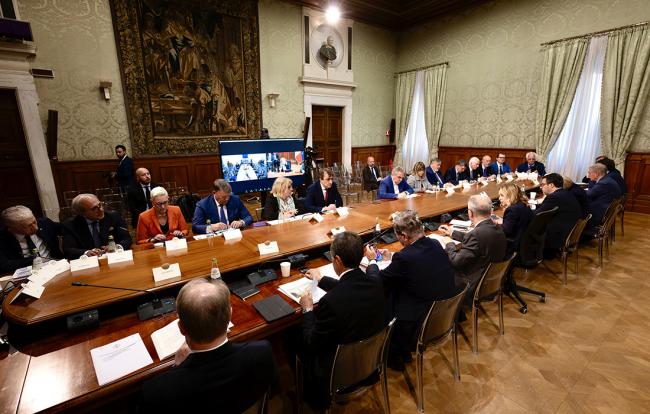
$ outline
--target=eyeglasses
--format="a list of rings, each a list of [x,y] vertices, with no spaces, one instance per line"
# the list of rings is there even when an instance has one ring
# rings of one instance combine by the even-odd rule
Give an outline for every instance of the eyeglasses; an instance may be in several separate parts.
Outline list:
[[[162,202],[158,202],[153,204],[157,207],[161,207],[166,205],[169,204],[169,201],[164,201]]]
[[[94,211],[98,211],[102,210],[105,206],[105,203],[103,202],[99,202],[98,204],[90,208],[90,210]]]

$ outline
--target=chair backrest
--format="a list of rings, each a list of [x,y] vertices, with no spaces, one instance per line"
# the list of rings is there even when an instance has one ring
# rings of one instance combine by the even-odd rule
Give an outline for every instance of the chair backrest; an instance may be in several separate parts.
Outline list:
[[[450,298],[433,302],[423,322],[420,332],[418,342],[418,346],[423,346],[430,343],[439,341],[447,336],[451,331],[454,326],[460,306],[461,302],[467,291],[469,284],[466,284],[462,290],[454,296]]]
[[[484,297],[491,296],[498,292],[502,288],[503,282],[509,268],[517,253],[513,252],[511,256],[504,261],[492,263],[488,266],[480,280],[475,291],[474,300],[477,300]]]
[[[199,200],[199,197],[193,194],[189,194],[179,197],[176,201],[176,205],[180,208],[184,218],[187,222],[191,222],[196,208],[196,204]]]
[[[555,215],[559,207],[554,207],[553,209],[536,214],[528,226],[522,237],[519,249],[519,262],[524,266],[534,266],[540,263],[543,259],[543,254],[545,242],[545,237],[547,226]]]
[[[338,345],[334,359],[331,373],[330,384],[330,393],[332,394],[346,387],[357,384],[369,377],[379,368],[380,368],[385,360],[388,346],[387,346],[395,319],[393,319],[388,325],[376,334],[366,339],[360,341]]]
[[[601,224],[604,228],[607,222],[611,220],[611,217],[617,213],[620,205],[620,199],[614,199],[609,205],[603,216],[602,222]]]
[[[569,251],[575,248],[578,244],[581,236],[588,222],[591,219],[592,215],[590,212],[587,217],[578,220],[567,237],[564,248],[564,251]]]

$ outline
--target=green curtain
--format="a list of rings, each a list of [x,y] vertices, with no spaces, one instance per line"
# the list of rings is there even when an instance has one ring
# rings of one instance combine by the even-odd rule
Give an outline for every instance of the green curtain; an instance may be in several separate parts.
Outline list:
[[[430,159],[437,157],[440,137],[443,120],[447,81],[447,65],[443,64],[428,69],[424,71],[424,101],[425,123],[427,134],[429,150],[429,160],[423,160],[427,166]]]
[[[399,74],[397,78],[395,100],[396,133],[395,138],[396,151],[394,158],[394,166],[402,165],[402,153],[401,148],[405,137],[410,115],[416,77],[416,71]]]
[[[630,29],[625,29],[609,35],[603,75],[601,109],[601,143],[604,154],[613,159],[619,167],[623,166],[627,153],[637,131],[639,122],[646,104],[650,87],[650,31],[647,25]]]
[[[586,55],[589,39],[582,38],[550,45],[544,50],[541,84],[538,101],[535,131],[536,149],[537,154],[544,160],[554,145],[563,127],[571,107]]]

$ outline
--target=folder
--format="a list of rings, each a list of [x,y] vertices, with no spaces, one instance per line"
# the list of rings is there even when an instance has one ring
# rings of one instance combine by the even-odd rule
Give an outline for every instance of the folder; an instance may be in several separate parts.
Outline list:
[[[294,313],[295,311],[293,307],[289,305],[286,301],[276,294],[262,300],[253,303],[253,305],[258,312],[262,315],[267,322],[272,322]]]

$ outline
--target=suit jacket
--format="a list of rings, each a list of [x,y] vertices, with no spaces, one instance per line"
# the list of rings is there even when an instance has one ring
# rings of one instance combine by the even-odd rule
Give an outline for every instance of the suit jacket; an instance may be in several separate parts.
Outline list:
[[[554,192],[546,196],[542,204],[537,207],[536,214],[550,210],[557,206],[559,208],[554,216],[548,225],[545,238],[545,248],[558,249],[563,247],[567,237],[575,224],[582,216],[582,210],[575,196],[563,189],[558,189]]]
[[[445,181],[444,178],[444,174],[440,171],[437,172],[437,175],[430,166],[427,166],[425,170],[427,179],[433,186],[437,186],[439,187],[443,185]]]
[[[390,265],[385,269],[380,271],[376,264],[369,265],[366,272],[368,276],[381,278],[385,289],[389,295],[388,308],[389,320],[396,316],[399,321],[419,321],[428,310],[433,301],[449,298],[457,293],[453,268],[447,255],[438,241],[426,237],[422,237],[393,255]]]
[[[480,165],[478,168],[479,175],[482,177],[489,177],[496,174],[493,169],[491,165],[486,166],[488,167],[483,167],[483,165]]]
[[[143,188],[139,182],[135,182],[130,185],[127,190],[127,200],[129,209],[131,213],[132,221],[132,227],[135,228],[137,227],[138,221],[140,214],[147,210],[147,202]],[[150,190],[160,185],[152,182],[150,184]]]
[[[19,268],[28,266],[32,264],[33,257],[24,258],[22,254],[22,250],[18,241],[13,234],[4,229],[0,231],[0,273],[13,272]],[[59,237],[64,233],[61,224],[44,217],[37,219],[38,229],[36,233],[46,244],[49,250],[51,256],[55,259],[63,259],[63,253],[59,246]]]
[[[379,187],[377,198],[380,199],[394,199],[398,198],[398,194],[395,193],[394,188],[394,184],[392,180],[392,176],[389,176],[381,180]],[[404,192],[413,193],[413,189],[407,184],[406,180],[402,180],[398,186],[398,189],[400,193]]]
[[[64,233],[63,244],[64,252],[67,259],[77,259],[87,251],[95,248],[91,232],[84,216],[76,216],[66,220],[63,224],[63,229]],[[115,243],[119,244],[127,251],[130,247],[132,242],[131,237],[124,221],[119,213],[112,211],[105,211],[104,217],[99,222],[99,234],[102,246],[108,245],[108,235],[113,235]]]
[[[268,341],[240,343],[227,342],[215,350],[190,354],[185,361],[169,370],[154,377],[143,384],[141,397],[143,412],[149,413],[176,412],[188,411],[206,413],[241,413],[257,402],[277,379],[277,369],[272,349]]]
[[[593,187],[586,191],[589,210],[592,214],[592,217],[590,221],[590,226],[600,225],[601,223],[605,212],[613,200],[621,196],[621,192],[620,187],[613,178],[606,175],[596,182]]]
[[[134,177],[134,168],[132,159],[126,155],[125,155],[119,164],[116,173],[118,185],[122,191],[126,191],[129,185],[133,183]]]
[[[480,167],[476,168],[477,169],[471,170],[469,167],[466,169],[467,173],[467,179],[470,180],[477,180],[480,176],[481,178]]]
[[[322,189],[319,179],[317,181],[311,184],[307,189],[306,196],[304,202],[304,207],[307,212],[320,212],[326,205],[335,204],[337,208],[343,206],[343,201],[338,191],[336,183],[332,183],[332,186],[327,190],[328,196],[328,200],[326,204],[325,202]]]
[[[502,227],[507,240],[507,254],[518,251],[521,239],[526,229],[534,216],[533,211],[524,203],[520,202],[510,206],[504,211]]]
[[[197,202],[192,222],[192,231],[197,234],[205,234],[206,230],[206,222],[209,218],[212,224],[219,223],[219,215],[216,202],[213,195],[211,194]],[[225,205],[229,223],[238,220],[243,220],[246,226],[250,225],[254,220],[238,196],[232,194]]]
[[[457,185],[458,185],[459,181],[464,180],[468,180],[469,178],[468,174],[466,170],[461,173],[457,173],[455,167],[456,166],[449,168],[446,173],[444,179],[445,183],[451,182],[452,184]]]
[[[363,177],[364,190],[368,191],[372,190],[376,190],[379,186],[379,182],[378,181],[381,177],[380,170],[376,165],[372,168],[375,172],[377,178],[375,178],[371,169],[367,164],[362,173]]]
[[[536,161],[535,162],[532,167],[526,162],[525,162],[521,164],[517,167],[517,172],[526,172],[529,170],[532,172],[537,172],[540,177],[546,175],[545,167],[543,163]]]
[[[510,165],[506,163],[502,165],[502,166],[500,174],[510,173],[511,171]],[[499,174],[499,170],[497,162],[495,162],[491,164],[491,167],[494,174]]]
[[[620,188],[621,192],[621,194],[626,194],[627,192],[627,188],[625,180],[622,176],[618,170],[613,170],[608,173],[608,177],[612,178],[615,182],[616,181]]]
[[[573,185],[566,190],[574,196],[578,202],[580,206],[582,213],[582,218],[584,218],[589,214],[589,209],[587,199],[587,193],[584,188],[574,183]]]
[[[140,214],[137,227],[137,243],[139,244],[146,243],[153,237],[159,234],[163,234],[155,209],[153,207]],[[187,236],[188,232],[188,227],[186,222],[179,207],[173,205],[169,205],[167,211],[167,222],[168,226],[167,239],[169,240],[173,238],[173,232],[177,230],[182,231],[184,236]]]

